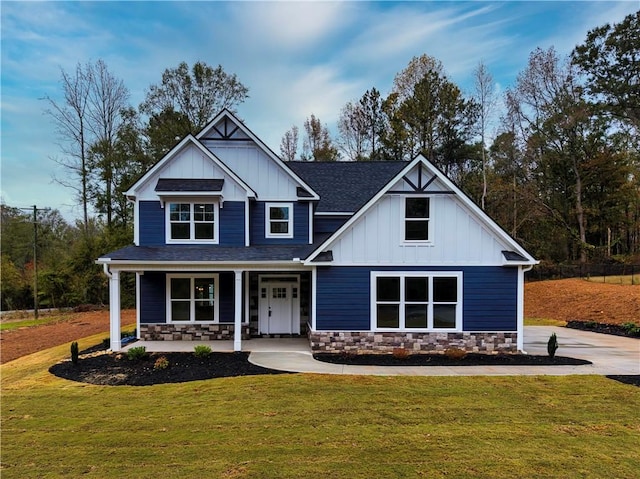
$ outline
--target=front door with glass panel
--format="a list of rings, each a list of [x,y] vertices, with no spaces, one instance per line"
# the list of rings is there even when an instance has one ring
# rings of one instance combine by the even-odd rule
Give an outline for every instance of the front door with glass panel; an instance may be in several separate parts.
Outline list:
[[[261,278],[259,293],[259,325],[261,334],[299,334],[300,328],[299,285],[298,279],[287,277],[279,278]]]

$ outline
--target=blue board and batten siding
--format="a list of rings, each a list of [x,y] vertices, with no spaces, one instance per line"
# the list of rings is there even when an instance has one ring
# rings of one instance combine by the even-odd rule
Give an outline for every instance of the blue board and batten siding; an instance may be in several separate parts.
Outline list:
[[[166,225],[165,210],[159,201],[141,201],[139,204],[139,246],[158,246],[166,244],[165,223]],[[236,201],[226,201],[219,210],[219,244],[222,246],[245,246],[245,203]]]
[[[371,327],[370,307],[371,271],[422,271],[426,273],[442,271],[461,271],[463,275],[463,331],[489,332],[517,330],[517,268],[491,267],[419,267],[409,268],[387,267],[317,267],[316,314],[316,331],[369,331]]]
[[[140,278],[140,322],[143,324],[151,324],[166,323],[166,304],[167,300],[166,293],[166,273],[162,272],[145,272]],[[218,289],[219,297],[219,317],[218,322],[225,323],[233,323],[235,311],[234,272],[220,272]]]
[[[293,223],[293,238],[266,238],[266,234],[265,215],[266,211],[265,202],[254,202],[250,208],[250,215],[251,245],[307,244],[309,241],[309,204],[297,202],[293,203],[294,212]]]

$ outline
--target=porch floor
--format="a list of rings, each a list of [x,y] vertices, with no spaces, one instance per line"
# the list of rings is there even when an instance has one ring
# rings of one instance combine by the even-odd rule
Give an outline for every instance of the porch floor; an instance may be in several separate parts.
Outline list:
[[[151,341],[139,340],[127,344],[122,347],[122,351],[126,351],[132,347],[144,346],[148,352],[193,352],[195,346],[200,345],[205,345],[210,347],[212,351],[219,352],[233,352],[234,348],[234,340],[197,341]],[[242,351],[251,352],[301,352],[310,353],[310,347],[308,338],[256,338],[242,341]]]

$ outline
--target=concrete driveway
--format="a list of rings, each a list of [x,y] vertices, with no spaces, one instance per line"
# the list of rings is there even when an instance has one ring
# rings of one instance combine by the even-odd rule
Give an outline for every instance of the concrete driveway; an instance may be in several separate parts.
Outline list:
[[[529,354],[547,355],[547,341],[553,332],[557,334],[559,345],[556,355],[590,360],[593,364],[577,366],[456,366],[452,367],[436,366],[423,367],[371,366],[355,366],[324,363],[314,360],[306,344],[299,342],[300,349],[296,351],[278,349],[277,343],[273,343],[273,350],[260,348],[252,351],[249,360],[254,364],[272,369],[299,372],[328,374],[451,376],[512,375],[560,375],[583,374],[608,375],[640,375],[640,340],[635,339],[558,327],[532,326],[525,328],[525,351]]]

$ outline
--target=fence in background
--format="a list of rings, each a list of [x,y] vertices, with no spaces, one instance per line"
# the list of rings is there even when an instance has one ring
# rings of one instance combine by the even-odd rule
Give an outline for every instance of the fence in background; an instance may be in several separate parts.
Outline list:
[[[585,278],[609,283],[618,282],[627,284],[640,285],[640,264],[622,264],[614,263],[612,264],[591,264],[569,265],[553,265],[543,264],[535,266],[532,271],[525,274],[525,280],[532,281],[553,279],[576,278]]]

